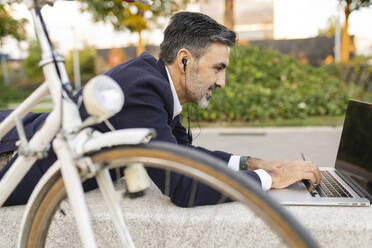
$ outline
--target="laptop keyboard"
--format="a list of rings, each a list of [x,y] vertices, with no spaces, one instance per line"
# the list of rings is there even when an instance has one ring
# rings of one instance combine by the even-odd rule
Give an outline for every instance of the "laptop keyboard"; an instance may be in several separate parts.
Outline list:
[[[315,189],[321,197],[343,197],[352,198],[353,196],[332,176],[330,172],[326,171],[321,171],[321,176],[322,176],[320,185],[318,185]]]

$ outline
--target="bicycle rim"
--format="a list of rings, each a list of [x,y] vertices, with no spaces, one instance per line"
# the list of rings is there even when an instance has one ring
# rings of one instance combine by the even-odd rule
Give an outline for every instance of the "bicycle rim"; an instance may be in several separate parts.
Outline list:
[[[109,169],[122,167],[134,163],[142,163],[147,166],[165,169],[188,175],[222,192],[225,197],[231,198],[239,202],[223,204],[214,207],[213,213],[209,213],[209,208],[202,207],[187,209],[173,207],[167,200],[158,201],[151,199],[152,206],[151,211],[157,212],[156,218],[150,221],[145,219],[155,216],[145,212],[147,208],[141,208],[141,204],[148,203],[149,199],[125,199],[122,203],[127,225],[137,246],[186,247],[203,247],[208,246],[231,247],[245,247],[259,244],[262,237],[254,237],[250,234],[262,231],[272,239],[270,245],[281,245],[281,239],[293,247],[316,247],[317,245],[307,233],[286,211],[250,182],[245,176],[227,169],[224,163],[197,151],[161,142],[153,142],[149,144],[127,147],[118,147],[104,150],[91,155],[92,161],[96,163],[105,163]],[[74,240],[79,247],[77,231],[67,230],[74,221],[66,196],[62,179],[59,172],[45,184],[42,195],[33,203],[35,211],[31,211],[28,217],[30,223],[24,230],[26,234],[24,239],[28,247],[58,247],[65,246],[64,240]],[[97,242],[99,246],[110,247],[106,240],[115,240],[115,235],[107,232],[111,228],[101,219],[106,219],[105,207],[98,208],[95,204],[96,213],[91,213],[93,227],[100,238]],[[258,214],[268,225],[258,224],[264,228],[257,231],[257,218],[253,218],[253,222],[246,223],[233,213],[227,214],[231,209],[241,211],[246,208],[247,215],[239,217],[252,220],[253,213]],[[87,200],[89,205],[89,200],[95,202],[99,201],[98,192],[90,192]],[[153,236],[152,232],[157,232],[160,241],[146,240],[146,236]],[[278,237],[266,227],[271,227],[282,239]],[[196,234],[186,235],[191,229],[195,229]],[[177,223],[176,230],[168,227]],[[114,242],[111,247],[117,247],[120,245]],[[149,228],[147,224],[153,222],[153,227]],[[237,238],[236,232],[240,232],[241,238]],[[156,194],[155,198],[165,198]],[[177,216],[171,216],[173,212],[177,212]],[[173,218],[180,218],[176,222]],[[216,231],[223,228],[222,232]],[[237,228],[231,231],[231,227]],[[185,235],[179,235],[184,231]]]

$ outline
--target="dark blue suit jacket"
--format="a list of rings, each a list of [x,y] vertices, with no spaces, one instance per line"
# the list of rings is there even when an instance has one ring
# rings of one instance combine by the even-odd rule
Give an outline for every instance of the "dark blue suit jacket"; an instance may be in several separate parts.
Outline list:
[[[185,128],[181,124],[179,115],[173,119],[173,97],[164,63],[156,60],[153,56],[145,52],[136,58],[116,66],[105,73],[119,83],[125,95],[125,104],[122,110],[117,114],[108,120],[117,129],[132,128],[136,127],[153,128],[157,131],[157,136],[154,140],[163,141],[183,145],[197,149],[223,160],[227,163],[229,161],[231,154],[219,151],[210,151],[204,148],[192,146],[188,139]],[[170,196],[172,202],[179,206],[187,207],[192,184],[194,179],[176,173],[172,173],[171,181]],[[198,184],[198,188],[194,205],[200,205],[215,204],[221,197],[220,193],[203,184]],[[24,120],[27,135],[31,136],[44,121],[46,114],[28,114]],[[164,170],[152,168],[148,168],[149,175],[162,192],[164,193],[164,188],[165,174]],[[13,130],[3,138],[0,148],[0,152],[15,150],[14,141],[17,137],[15,130]],[[56,159],[53,153],[48,159],[36,163],[42,173],[52,163],[52,159]],[[252,171],[244,171],[250,178],[260,183],[260,179],[256,173]],[[95,126],[96,129],[102,132],[110,131],[104,122]],[[88,190],[96,187],[95,181],[91,180],[84,184],[85,189]],[[83,105],[80,110],[83,120],[88,116]],[[5,112],[0,113],[0,119],[4,115],[9,114]],[[81,91],[74,97],[77,98],[81,95]]]

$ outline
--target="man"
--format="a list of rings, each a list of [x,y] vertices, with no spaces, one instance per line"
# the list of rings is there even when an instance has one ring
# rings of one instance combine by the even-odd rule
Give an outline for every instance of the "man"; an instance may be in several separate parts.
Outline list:
[[[180,114],[182,110],[182,104],[189,102],[196,103],[202,108],[206,108],[215,89],[225,87],[225,75],[229,60],[230,47],[235,44],[236,36],[234,32],[219,24],[209,17],[201,13],[179,12],[172,17],[170,23],[164,33],[164,39],[160,46],[159,61],[146,52],[134,59],[114,67],[105,74],[117,81],[125,94],[125,105],[119,113],[108,120],[117,129],[138,127],[153,128],[157,130],[157,137],[153,139],[188,146],[202,151],[225,161],[228,167],[235,170],[240,170],[247,175],[247,180],[254,180],[265,190],[272,188],[282,188],[301,180],[306,179],[315,184],[320,183],[320,174],[318,168],[310,162],[302,161],[267,161],[244,156],[240,157],[219,151],[212,151],[199,147],[193,147],[185,129],[180,122]],[[35,183],[54,161],[55,156],[52,151],[48,157],[37,162],[31,171],[8,199],[6,204],[22,204],[26,201],[33,188]],[[172,173],[169,195],[172,201],[179,206],[187,206],[191,190],[193,179],[176,173]],[[203,184],[199,184],[194,205],[215,204],[220,198],[220,193]],[[33,132],[42,124],[45,114],[33,115],[29,114],[25,119],[26,131],[32,136]],[[149,168],[148,173],[160,190],[164,191],[165,171],[160,169]],[[96,185],[94,180],[88,180],[84,185],[85,190],[94,189]],[[95,126],[97,130],[104,132],[110,131],[104,122]],[[12,135],[6,134],[5,140],[14,140],[17,134],[13,131]],[[0,145],[0,152],[11,152],[10,147],[14,147],[12,142],[7,149],[2,150]],[[87,114],[83,106],[81,110],[81,117],[86,118]],[[0,178],[11,164],[12,160],[0,174]]]

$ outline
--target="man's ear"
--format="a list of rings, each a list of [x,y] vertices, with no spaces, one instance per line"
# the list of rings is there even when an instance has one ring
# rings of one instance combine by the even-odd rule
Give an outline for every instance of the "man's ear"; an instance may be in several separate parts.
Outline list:
[[[192,65],[193,59],[190,52],[187,49],[183,48],[179,50],[177,54],[176,63],[178,68],[181,73],[186,73],[187,69]]]

